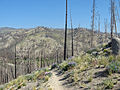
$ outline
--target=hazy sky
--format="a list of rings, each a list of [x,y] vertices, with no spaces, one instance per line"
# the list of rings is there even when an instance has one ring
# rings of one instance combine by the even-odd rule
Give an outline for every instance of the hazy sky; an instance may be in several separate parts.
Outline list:
[[[9,27],[22,28],[29,28],[39,26],[44,26],[58,28],[64,28],[65,18],[65,0],[0,0],[0,27],[5,27],[5,26]],[[68,0],[68,7],[70,7],[71,5],[72,13],[73,23],[74,27],[78,27],[79,23],[81,27],[85,27],[89,28],[91,27],[92,5],[93,0]],[[96,30],[97,28],[97,23],[98,11],[101,16],[101,26],[102,30],[104,28],[103,23],[104,23],[104,19],[107,18],[109,21],[110,19],[110,0],[96,0]],[[70,22],[69,24],[70,18],[70,12],[68,12],[68,27],[70,27]],[[70,10],[70,9],[71,8],[67,9]]]

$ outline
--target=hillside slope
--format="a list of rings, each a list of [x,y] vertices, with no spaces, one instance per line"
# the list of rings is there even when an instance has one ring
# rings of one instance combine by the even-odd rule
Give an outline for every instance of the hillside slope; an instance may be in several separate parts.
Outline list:
[[[14,79],[14,75],[15,71],[14,67],[15,67],[15,45],[16,47],[17,71],[17,76],[24,75],[32,72],[41,68],[51,65],[55,62],[59,63],[62,62],[63,58],[64,50],[64,30],[60,29],[55,29],[43,27],[36,27],[38,28],[24,29],[16,29],[15,31],[7,32],[0,34],[0,64],[1,64],[0,68],[1,73],[0,71],[1,78],[0,79],[2,83],[1,84],[5,83]],[[87,29],[83,28],[77,28],[75,29],[74,30],[74,55],[77,56],[78,56],[82,53],[90,48],[91,35],[91,31]],[[108,33],[108,38],[105,38],[105,34],[104,33],[100,33],[99,37],[98,35],[95,31],[94,38],[94,47],[102,46],[105,43],[109,41],[109,35]],[[68,30],[67,51],[67,57],[71,57],[71,32],[72,31]]]

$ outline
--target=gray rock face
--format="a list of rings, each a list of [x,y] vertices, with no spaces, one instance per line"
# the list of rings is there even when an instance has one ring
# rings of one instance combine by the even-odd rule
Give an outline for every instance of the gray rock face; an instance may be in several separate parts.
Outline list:
[[[120,39],[118,38],[113,38],[112,41],[112,47],[111,45],[112,53],[115,55],[119,55],[120,53]]]

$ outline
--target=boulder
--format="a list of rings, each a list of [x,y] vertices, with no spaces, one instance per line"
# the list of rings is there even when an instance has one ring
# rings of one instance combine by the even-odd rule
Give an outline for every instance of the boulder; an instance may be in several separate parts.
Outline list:
[[[99,54],[97,53],[99,52],[95,51],[91,53],[92,55],[97,56]]]
[[[120,53],[120,39],[118,38],[113,38],[112,41],[111,49],[113,54],[115,55],[119,55]]]

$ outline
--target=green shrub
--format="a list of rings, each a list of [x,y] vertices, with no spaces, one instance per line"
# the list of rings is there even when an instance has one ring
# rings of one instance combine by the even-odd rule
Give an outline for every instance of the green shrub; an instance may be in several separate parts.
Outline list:
[[[35,85],[34,87],[33,85],[33,89],[31,90],[37,90]]]
[[[26,86],[26,85],[25,81],[22,85],[25,86]]]
[[[39,80],[44,78],[44,73],[46,72],[42,71],[36,71],[34,74],[33,80],[36,81],[38,78]]]
[[[44,72],[49,72],[51,70],[49,68],[45,68]]]
[[[51,77],[52,73],[50,72],[45,72],[45,76],[47,76]]]
[[[105,55],[110,55],[111,51],[110,49],[104,49],[103,53],[105,53]]]
[[[77,83],[79,79],[78,73],[76,72],[74,72],[73,77],[74,82]]]
[[[77,57],[73,60],[77,63],[80,64],[82,61],[83,63],[83,61],[82,57]]]
[[[2,86],[0,89],[1,90],[3,90]]]
[[[109,51],[106,49],[105,48],[103,52],[104,52],[104,53]]]
[[[57,69],[57,64],[53,64],[51,67],[51,70],[55,69],[56,67]]]
[[[26,75],[25,77],[27,81],[32,81],[33,79],[33,74],[29,75]]]
[[[110,55],[109,58],[109,62],[111,62],[116,59],[115,58],[113,55]]]
[[[120,55],[118,55],[117,57],[116,55],[116,60],[120,62]]]
[[[45,76],[44,81],[45,82],[47,82],[49,80],[49,76]]]
[[[17,89],[20,89],[21,87],[21,85],[19,85]]]
[[[107,66],[109,63],[108,58],[104,56],[102,56],[98,58],[98,62],[100,66],[101,65]]]
[[[109,73],[115,73],[119,72],[120,68],[120,62],[114,61],[110,63],[107,67],[107,69]]]
[[[67,62],[63,62],[63,63],[59,65],[59,69],[63,69],[67,64]]]
[[[103,81],[104,88],[107,89],[112,89],[114,87],[114,83],[112,79],[107,79]]]
[[[95,48],[88,50],[86,53],[90,54],[95,51],[99,51],[99,49]]]
[[[64,71],[69,71],[67,70],[71,69],[76,66],[76,63],[74,62],[69,62],[69,63],[61,69]]]
[[[91,76],[88,78],[88,82],[91,82],[93,79],[93,77]]]
[[[39,62],[39,57],[37,57],[36,60],[37,61]]]
[[[48,88],[48,90],[54,90],[52,88]]]

